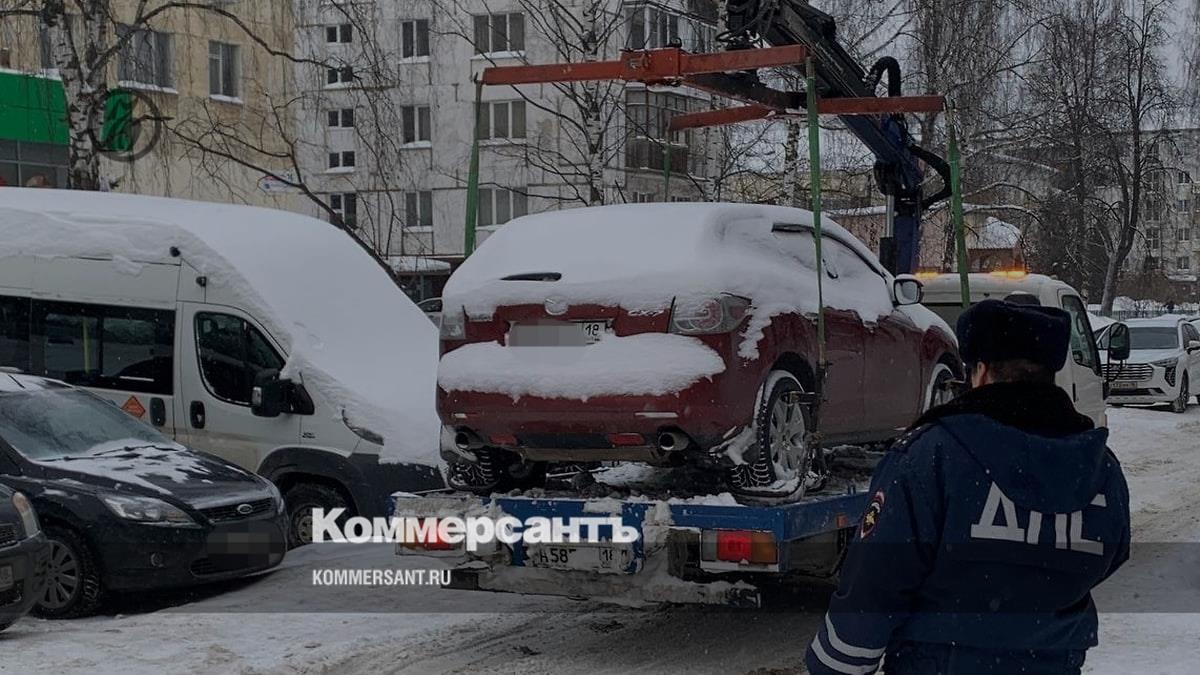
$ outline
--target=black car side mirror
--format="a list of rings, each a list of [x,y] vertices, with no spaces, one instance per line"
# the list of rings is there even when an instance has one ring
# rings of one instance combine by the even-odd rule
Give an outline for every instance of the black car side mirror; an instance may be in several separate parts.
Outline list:
[[[1124,361],[1129,358],[1131,349],[1130,338],[1130,333],[1128,327],[1122,323],[1115,323],[1109,327],[1107,337],[1108,348],[1107,355],[1109,361]]]
[[[287,407],[287,392],[290,381],[280,379],[278,370],[271,369],[257,372],[251,394],[251,412],[256,416],[270,418],[277,417],[283,413]]]

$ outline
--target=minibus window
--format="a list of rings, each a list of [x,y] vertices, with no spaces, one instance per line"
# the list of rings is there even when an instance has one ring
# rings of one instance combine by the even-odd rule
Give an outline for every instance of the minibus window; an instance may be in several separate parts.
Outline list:
[[[230,403],[249,406],[252,388],[259,371],[282,369],[284,362],[260,331],[240,317],[225,314],[209,313],[196,313],[197,351],[203,379],[210,392],[216,397]]]
[[[0,366],[14,367],[24,371],[29,371],[30,315],[30,299],[0,295]]]
[[[34,301],[32,305],[30,365],[31,372],[82,386],[169,396],[173,394],[173,368],[175,315],[173,311],[78,303]]]

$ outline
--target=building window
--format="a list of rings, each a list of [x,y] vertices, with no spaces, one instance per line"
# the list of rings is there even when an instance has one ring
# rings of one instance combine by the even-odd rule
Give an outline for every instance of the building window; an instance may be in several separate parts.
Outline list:
[[[655,197],[657,196],[652,192],[633,192],[631,202],[634,203],[650,203],[656,201]]]
[[[1180,227],[1177,231],[1177,241],[1182,242],[1188,242],[1190,239],[1190,227]]]
[[[348,228],[352,228],[356,227],[357,212],[357,193],[335,193],[329,195],[328,205],[333,214],[331,221],[337,224],[341,224]]]
[[[429,56],[429,21],[424,19],[404,21],[401,24],[401,54],[402,58],[408,58]]]
[[[1179,256],[1176,260],[1176,266],[1178,270],[1182,271],[1186,271],[1190,269],[1190,256]]]
[[[526,110],[524,100],[484,103],[478,119],[479,125],[479,139],[522,139],[526,137]]]
[[[125,41],[121,47],[118,68],[118,76],[121,81],[166,88],[173,87],[174,82],[171,64],[173,48],[173,36],[169,33],[143,29],[135,30],[128,26],[121,25],[118,30],[119,37]]]
[[[352,83],[354,79],[354,74],[352,66],[345,66],[337,68],[331,68],[327,69],[327,76],[326,83],[331,86]]]
[[[68,147],[64,145],[5,140],[0,139],[0,186],[53,187],[64,188],[68,186],[67,167],[69,162]]]
[[[331,44],[338,43],[344,44],[353,42],[353,26],[350,24],[343,24],[339,25],[325,26],[326,42]]]
[[[328,111],[328,126],[331,128],[353,128],[355,125],[355,110],[351,108],[332,110]]]
[[[431,141],[430,125],[430,106],[402,106],[401,110],[403,143],[407,144]]]
[[[524,17],[522,13],[509,13],[505,14],[474,15],[474,43],[475,53],[482,54],[523,51],[525,47],[525,28]]]
[[[527,215],[527,198],[525,193],[503,188],[480,188],[477,223],[480,226],[498,225],[507,222],[513,218]]]
[[[240,96],[239,79],[239,49],[237,45],[213,41],[209,41],[209,67],[210,95],[236,98]]]
[[[1145,232],[1145,244],[1148,251],[1155,252],[1161,247],[1160,232],[1158,228],[1147,228]]]
[[[1178,211],[1186,213],[1192,210],[1191,200],[1187,198],[1182,199],[1178,199],[1176,203],[1176,208]]]
[[[409,228],[417,227],[424,228],[431,228],[433,224],[432,201],[432,190],[405,192],[405,216],[404,227]]]
[[[705,155],[702,148],[693,147],[691,130],[668,131],[671,118],[688,110],[691,99],[680,95],[639,90],[628,92],[626,98],[626,121],[628,128],[628,139],[626,143],[626,166],[630,168],[642,168],[660,171],[670,162],[671,172],[697,174],[702,174]]]
[[[355,151],[337,151],[328,153],[328,169],[353,169],[356,165],[356,155]]]

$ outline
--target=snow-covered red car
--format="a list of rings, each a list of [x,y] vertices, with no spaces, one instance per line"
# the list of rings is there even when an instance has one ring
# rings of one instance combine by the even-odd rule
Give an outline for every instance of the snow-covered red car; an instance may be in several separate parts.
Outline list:
[[[692,463],[724,472],[730,488],[744,493],[793,494],[803,489],[814,459],[807,433],[812,425],[802,393],[818,391],[817,271],[812,213],[793,208],[732,204],[651,204],[592,207],[521,217],[500,228],[453,275],[443,292],[442,353],[438,376],[438,410],[443,423],[442,448],[454,487],[479,491],[502,489],[536,477],[538,462],[640,461],[658,464]],[[816,425],[826,445],[882,441],[893,437],[932,403],[949,394],[962,369],[954,338],[947,324],[920,304],[920,283],[912,277],[893,278],[864,245],[836,224],[825,220],[822,248],[828,371]]]

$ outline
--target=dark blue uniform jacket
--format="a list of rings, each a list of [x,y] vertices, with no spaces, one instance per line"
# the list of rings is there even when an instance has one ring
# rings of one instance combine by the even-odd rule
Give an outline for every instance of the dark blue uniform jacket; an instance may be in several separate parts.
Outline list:
[[[888,648],[915,642],[1015,653],[1082,651],[1097,643],[1097,615],[1089,592],[1127,559],[1129,542],[1128,490],[1117,459],[1106,447],[1107,429],[1092,429],[1089,419],[1076,413],[1065,393],[1049,385],[995,384],[979,388],[928,414],[892,447],[876,470],[870,489],[871,501],[848,552],[824,625],[806,653],[811,673],[873,673]]]

